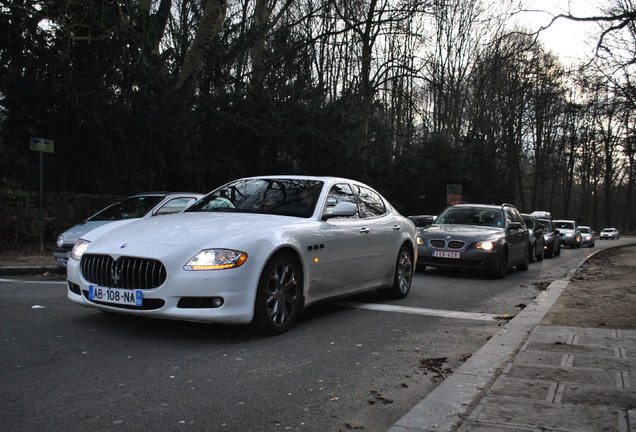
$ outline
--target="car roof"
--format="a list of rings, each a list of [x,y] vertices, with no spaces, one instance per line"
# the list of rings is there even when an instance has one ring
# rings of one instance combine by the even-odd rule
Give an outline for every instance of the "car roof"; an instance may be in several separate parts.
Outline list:
[[[197,195],[201,196],[204,194],[193,192],[141,192],[143,193],[139,193],[129,196],[127,198],[146,196],[161,196],[184,195]]]
[[[448,207],[471,208],[482,208],[487,209],[500,210],[505,206],[513,207],[517,208],[514,205],[510,204],[503,204],[499,205],[493,204],[478,204],[463,203],[459,204],[454,204]]]

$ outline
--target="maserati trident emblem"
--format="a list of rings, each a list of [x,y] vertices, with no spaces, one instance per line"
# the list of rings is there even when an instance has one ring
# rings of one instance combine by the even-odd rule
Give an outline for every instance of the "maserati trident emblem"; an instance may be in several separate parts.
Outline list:
[[[111,268],[111,277],[112,281],[114,284],[118,284],[121,280],[121,275],[122,271],[121,264],[118,262],[114,262],[112,267]]]

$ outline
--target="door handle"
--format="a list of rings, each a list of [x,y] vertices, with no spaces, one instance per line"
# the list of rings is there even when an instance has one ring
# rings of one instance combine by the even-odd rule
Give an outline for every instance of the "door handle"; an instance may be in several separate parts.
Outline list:
[[[391,228],[395,231],[398,231],[402,228],[398,225],[395,225]]]
[[[361,233],[368,234],[370,231],[371,230],[365,227],[364,227],[362,228],[361,228],[359,232]]]

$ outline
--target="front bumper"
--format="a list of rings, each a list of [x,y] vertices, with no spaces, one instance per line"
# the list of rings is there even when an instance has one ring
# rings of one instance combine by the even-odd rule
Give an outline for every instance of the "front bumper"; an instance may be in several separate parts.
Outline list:
[[[252,321],[256,292],[260,270],[259,263],[255,260],[235,269],[207,271],[192,271],[168,269],[167,278],[163,284],[153,289],[144,289],[142,306],[138,307],[97,302],[89,299],[89,286],[92,284],[83,278],[80,271],[80,263],[70,258],[67,268],[67,297],[72,301],[81,305],[107,311],[150,317],[203,322],[211,322],[233,324],[244,324]],[[212,307],[211,302],[213,298],[222,298],[222,306]]]
[[[460,250],[442,249],[437,249],[430,246],[426,244],[422,245],[418,245],[418,265],[445,268],[478,269],[490,271],[497,271],[501,258],[501,248],[497,247],[491,251],[487,251],[478,249],[471,245]],[[459,252],[459,258],[446,258],[433,256],[434,251]]]
[[[57,246],[53,248],[53,252],[54,258],[56,263],[59,267],[66,268],[68,261],[73,245],[66,245],[66,244],[61,247],[57,247]]]

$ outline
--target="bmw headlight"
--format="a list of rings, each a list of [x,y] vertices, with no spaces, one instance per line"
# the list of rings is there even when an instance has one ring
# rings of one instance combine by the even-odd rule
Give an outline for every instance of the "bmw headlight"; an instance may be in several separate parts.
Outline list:
[[[64,242],[64,236],[62,235],[57,236],[56,245],[58,248],[63,246]]]
[[[79,239],[74,245],[71,252],[71,258],[72,258],[79,261],[89,245],[90,245],[90,242],[85,240]]]
[[[476,243],[475,247],[483,250],[490,251],[494,249],[496,244],[495,242],[491,241],[484,241]]]
[[[247,254],[240,251],[221,249],[207,249],[201,251],[191,259],[184,265],[184,269],[196,271],[205,270],[212,270],[236,268],[242,265],[247,260]]]

